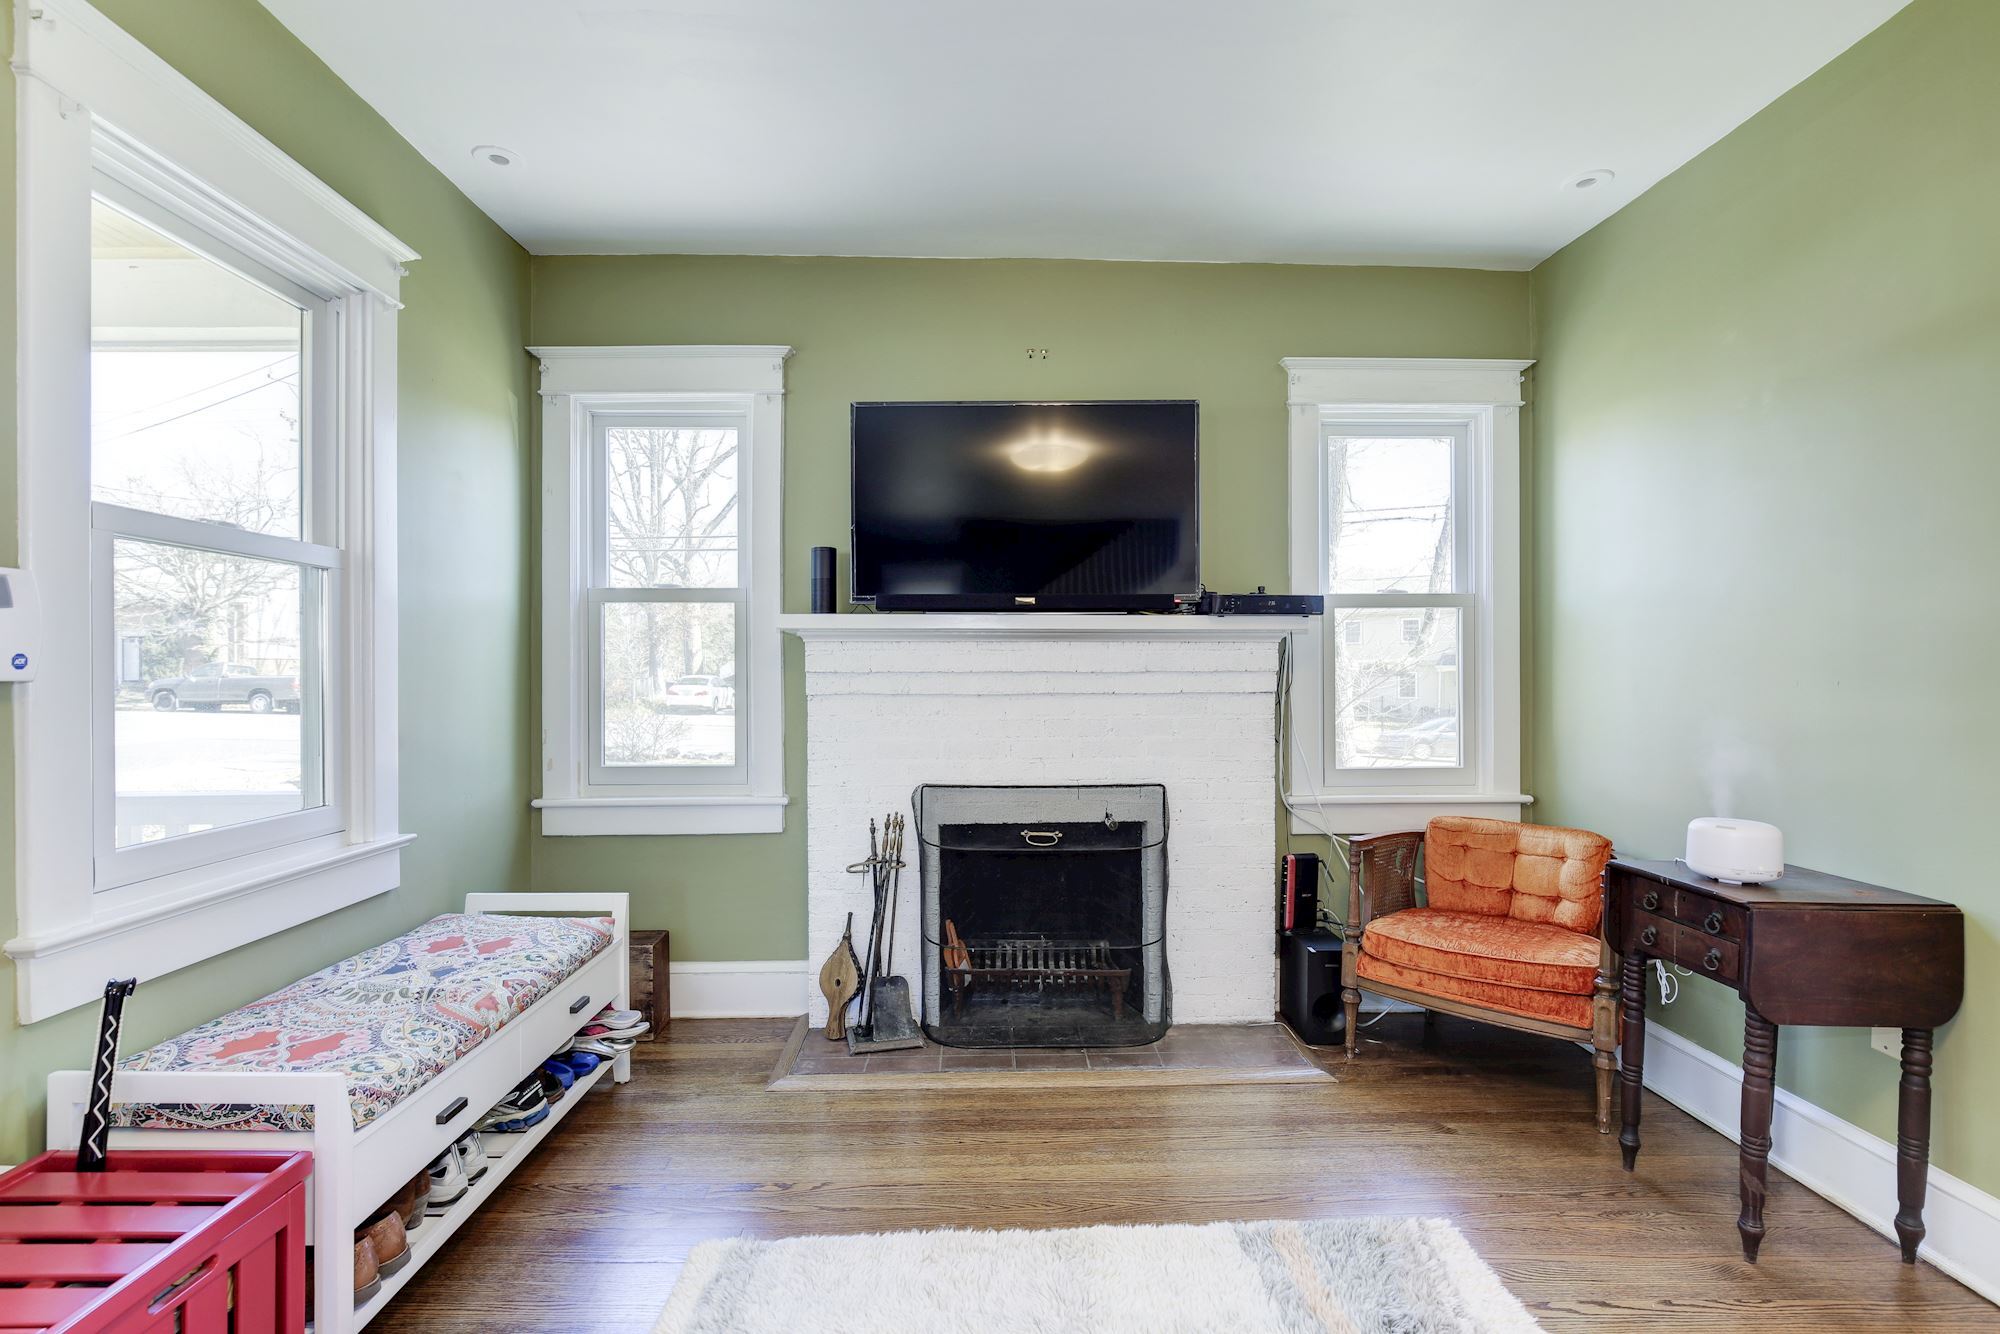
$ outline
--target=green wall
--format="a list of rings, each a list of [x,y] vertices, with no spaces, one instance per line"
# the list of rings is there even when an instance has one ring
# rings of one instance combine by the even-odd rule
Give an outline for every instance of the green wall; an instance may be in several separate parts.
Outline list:
[[[1529,352],[1527,275],[1434,269],[1067,262],[665,257],[535,258],[532,330],[537,344],[780,343],[797,349],[787,368],[784,546],[785,610],[806,611],[805,561],[811,545],[848,546],[848,404],[859,399],[1194,397],[1202,403],[1203,576],[1211,587],[1288,586],[1285,540],[1286,429],[1283,355],[1524,358]],[[533,838],[533,881],[540,891],[592,887],[632,891],[639,926],[671,928],[676,959],[799,959],[805,952],[802,690],[797,641],[788,646],[788,786],[795,800],[782,836]]]
[[[530,361],[524,356],[529,290],[528,257],[253,0],[163,4],[155,0],[94,0],[105,13],[423,255],[403,284],[399,331],[402,824],[419,838],[403,855],[403,889],[143,986],[127,1010],[126,1050],[155,1041],[450,908],[468,891],[526,887],[529,748],[528,631]],[[87,1065],[96,1020],[91,1007],[22,1028],[15,1023],[12,966],[0,955],[0,1162],[15,1162],[39,1145],[43,1077],[49,1069]],[[12,699],[0,690],[0,834],[0,939],[14,933]],[[14,378],[0,377],[4,454],[0,459],[0,560],[12,564],[15,553]],[[13,76],[2,71],[0,237],[13,253]],[[0,359],[12,361],[14,264],[0,264]]]
[[[1969,913],[1967,1005],[1938,1044],[1935,1162],[1988,1191],[2000,1190],[2000,1141],[1989,1128],[2000,1085],[2000,886],[1986,857],[1999,799],[2000,713],[1991,683],[2000,637],[1993,582],[2000,558],[1992,501],[2000,483],[1991,401],[2000,381],[2000,131],[2000,6],[1985,0],[1922,0],[1534,273],[1536,350],[1534,790],[1537,815],[1602,830],[1628,855],[1677,856],[1687,818],[1717,812],[1773,821],[1785,830],[1790,861],[1957,902]],[[1897,1065],[1870,1050],[1865,1030],[1786,1030],[1779,1045],[1780,1084],[1892,1141]],[[1741,1006],[1718,986],[1693,979],[1662,1021],[1718,1053],[1741,1059]]]

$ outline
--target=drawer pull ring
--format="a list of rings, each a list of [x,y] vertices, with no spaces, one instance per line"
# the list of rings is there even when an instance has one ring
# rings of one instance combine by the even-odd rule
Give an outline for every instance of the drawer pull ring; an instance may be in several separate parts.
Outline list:
[[[1711,934],[1717,934],[1722,931],[1724,924],[1723,916],[1718,912],[1711,912],[1704,921],[1704,929]]]
[[[1650,947],[1656,943],[1658,938],[1658,930],[1652,926],[1647,926],[1640,932],[1640,941],[1642,945]]]
[[[1641,907],[1647,911],[1657,910],[1660,902],[1658,893],[1648,891],[1641,900]]]
[[[1021,830],[1021,836],[1028,845],[1036,847],[1052,847],[1059,843],[1062,837],[1061,831],[1030,830]]]
[[[437,1114],[435,1120],[438,1125],[446,1124],[463,1111],[468,1105],[467,1097],[461,1096],[456,1098],[442,1111]]]
[[[1718,970],[1721,962],[1721,955],[1718,949],[1710,948],[1703,957],[1702,965],[1705,970],[1713,972]]]
[[[587,994],[581,996],[568,1007],[568,1012],[573,1015],[577,1014],[583,1010],[590,1002],[590,998]]]

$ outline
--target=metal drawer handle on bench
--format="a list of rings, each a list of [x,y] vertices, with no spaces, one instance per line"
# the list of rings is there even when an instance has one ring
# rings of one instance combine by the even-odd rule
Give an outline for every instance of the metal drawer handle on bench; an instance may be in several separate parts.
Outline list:
[[[591,1002],[588,994],[581,996],[568,1006],[568,1011],[572,1016],[579,1013]]]
[[[438,1113],[435,1119],[436,1124],[441,1125],[446,1124],[467,1108],[468,1100],[465,1096],[459,1096]]]

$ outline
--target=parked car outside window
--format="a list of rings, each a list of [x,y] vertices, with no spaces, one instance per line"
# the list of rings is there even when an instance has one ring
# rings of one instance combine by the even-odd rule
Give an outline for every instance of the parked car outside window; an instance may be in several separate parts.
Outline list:
[[[299,712],[301,707],[300,686],[297,674],[272,674],[245,665],[209,662],[196,667],[182,676],[160,678],[148,684],[147,695],[156,710],[167,712],[188,709],[214,712],[227,705],[247,707],[252,713]]]
[[[1383,731],[1378,737],[1374,748],[1376,753],[1387,756],[1405,756],[1418,760],[1447,760],[1455,762],[1458,756],[1458,718],[1454,715],[1433,718],[1404,727]]]
[[[735,705],[734,678],[706,675],[691,675],[678,678],[666,691],[668,707],[677,710],[705,711],[714,713],[733,712]]]

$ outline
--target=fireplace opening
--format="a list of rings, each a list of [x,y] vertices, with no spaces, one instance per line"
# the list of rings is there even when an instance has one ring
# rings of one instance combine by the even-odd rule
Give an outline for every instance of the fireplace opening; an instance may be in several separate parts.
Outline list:
[[[956,1047],[1107,1047],[1155,1042],[1171,1024],[1171,998],[1165,951],[1167,813],[1163,786],[996,787],[924,785],[915,796],[922,886],[924,1028],[934,1041]]]

